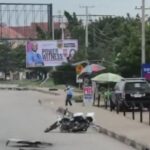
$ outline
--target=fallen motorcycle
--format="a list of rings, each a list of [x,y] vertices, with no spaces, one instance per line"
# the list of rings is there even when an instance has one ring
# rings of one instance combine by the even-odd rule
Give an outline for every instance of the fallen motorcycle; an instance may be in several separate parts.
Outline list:
[[[94,117],[94,113],[93,112],[89,113],[88,112],[85,116],[84,114],[80,112],[72,114],[73,115],[68,115],[67,111],[65,111],[65,114],[61,117],[59,116],[56,122],[55,122],[43,131],[46,133],[51,131],[59,127],[60,131],[63,132],[86,132],[88,128],[89,128],[91,124],[92,125]]]

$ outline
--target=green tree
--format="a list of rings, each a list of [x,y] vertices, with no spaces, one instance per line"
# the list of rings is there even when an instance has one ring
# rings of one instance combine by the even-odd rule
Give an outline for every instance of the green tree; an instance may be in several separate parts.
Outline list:
[[[1,44],[0,47],[0,54],[1,52],[0,59],[0,71],[4,72],[5,74],[5,78],[6,80],[6,75],[9,71],[13,70],[13,66],[12,63],[13,63],[12,59],[12,55],[11,50],[8,44],[8,42],[6,46],[6,44]]]
[[[85,31],[84,26],[82,22],[82,21],[77,18],[76,13],[73,13],[72,16],[69,12],[65,11],[64,14],[66,18],[68,23],[67,28],[67,29],[70,33],[72,39],[77,39],[79,44],[79,50],[75,56],[74,59],[75,57],[75,61],[79,61],[85,59],[85,45],[84,47],[85,39]]]
[[[12,70],[16,70],[14,71],[19,70],[17,71],[25,69],[26,60],[24,59],[26,58],[25,53],[25,46],[24,45],[20,45],[16,48],[11,50],[12,62],[13,64],[12,65],[14,69]]]

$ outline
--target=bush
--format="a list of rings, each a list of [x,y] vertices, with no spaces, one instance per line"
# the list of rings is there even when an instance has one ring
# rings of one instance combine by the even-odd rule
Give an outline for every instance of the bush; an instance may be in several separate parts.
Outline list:
[[[66,84],[75,85],[76,83],[76,74],[75,69],[74,67],[69,65],[65,65],[65,66],[58,67],[56,72],[55,70],[52,74],[52,77],[54,81],[55,84]]]

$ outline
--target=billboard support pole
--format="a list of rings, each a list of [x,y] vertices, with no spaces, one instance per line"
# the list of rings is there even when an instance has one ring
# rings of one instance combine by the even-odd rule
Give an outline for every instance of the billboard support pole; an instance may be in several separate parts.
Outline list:
[[[52,39],[54,39],[54,38],[53,35],[54,37],[53,32],[53,27],[54,29],[53,24],[53,17],[52,12],[53,12],[52,8],[52,4],[48,4],[48,10],[47,8],[48,12],[48,33],[51,34],[52,32]]]

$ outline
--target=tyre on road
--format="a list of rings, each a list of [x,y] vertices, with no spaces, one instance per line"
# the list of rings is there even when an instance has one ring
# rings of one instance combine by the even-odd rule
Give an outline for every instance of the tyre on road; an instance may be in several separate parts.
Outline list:
[[[51,131],[57,128],[58,126],[57,122],[53,123],[50,127],[45,129],[44,132],[46,133]]]

